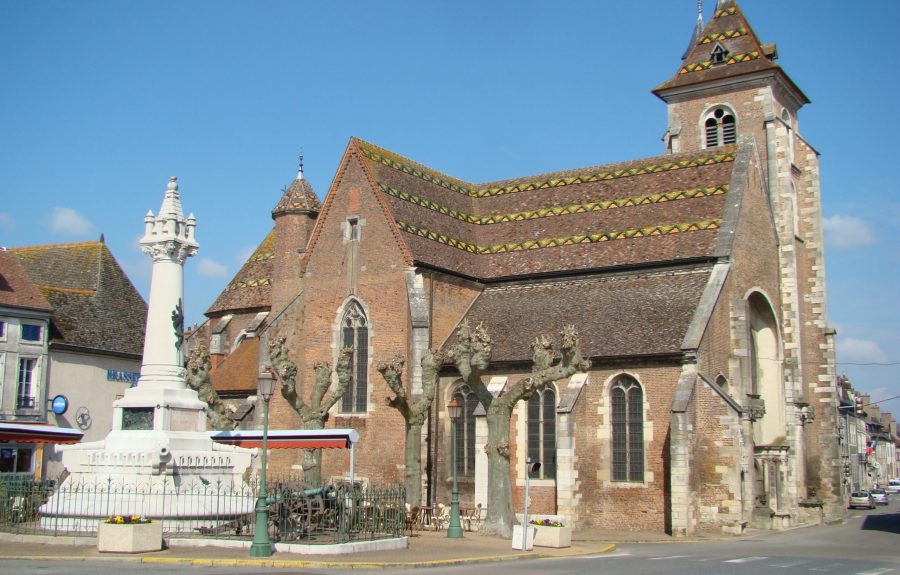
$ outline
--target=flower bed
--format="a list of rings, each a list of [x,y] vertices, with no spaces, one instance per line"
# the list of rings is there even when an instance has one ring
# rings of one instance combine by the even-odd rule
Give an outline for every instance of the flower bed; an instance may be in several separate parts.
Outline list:
[[[110,524],[143,524],[150,523],[153,521],[143,516],[131,515],[115,515],[107,518],[103,523]]]

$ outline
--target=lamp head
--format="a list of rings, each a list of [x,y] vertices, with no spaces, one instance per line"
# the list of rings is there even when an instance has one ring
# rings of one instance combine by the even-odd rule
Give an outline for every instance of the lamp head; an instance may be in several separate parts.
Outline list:
[[[455,395],[447,405],[447,408],[449,416],[454,422],[458,422],[462,416],[462,404],[458,400],[458,399]]]
[[[265,402],[269,402],[274,393],[276,382],[273,374],[268,369],[261,372],[258,376],[258,390],[260,395]]]

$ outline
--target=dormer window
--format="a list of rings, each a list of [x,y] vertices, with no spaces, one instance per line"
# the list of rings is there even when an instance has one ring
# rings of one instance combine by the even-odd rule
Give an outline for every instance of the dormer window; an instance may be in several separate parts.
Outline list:
[[[728,51],[720,44],[717,43],[712,52],[710,58],[712,64],[722,64],[726,63],[726,59],[728,55]]]
[[[709,148],[724,145],[734,144],[736,141],[736,123],[734,114],[730,109],[723,106],[717,106],[707,113],[704,123],[705,148]]]

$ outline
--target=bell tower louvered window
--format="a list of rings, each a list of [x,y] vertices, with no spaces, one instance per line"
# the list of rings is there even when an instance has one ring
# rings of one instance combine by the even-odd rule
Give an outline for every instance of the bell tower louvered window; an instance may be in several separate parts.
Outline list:
[[[623,375],[614,384],[611,391],[612,415],[612,481],[621,481],[642,482],[644,478],[643,402],[642,389],[634,379]]]
[[[351,347],[353,351],[350,368],[352,379],[347,390],[343,396],[341,409],[342,413],[365,413],[367,409],[368,341],[368,324],[364,311],[358,302],[352,300],[347,306],[341,322],[341,344],[343,348]]]
[[[716,107],[707,114],[703,124],[704,130],[705,147],[709,148],[721,145],[735,144],[737,131],[735,117],[730,109],[723,107]]]

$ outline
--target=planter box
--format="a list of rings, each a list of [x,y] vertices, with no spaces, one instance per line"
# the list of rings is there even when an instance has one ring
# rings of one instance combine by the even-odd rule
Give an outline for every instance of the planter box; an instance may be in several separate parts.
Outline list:
[[[522,550],[523,538],[523,527],[520,525],[514,525],[513,528],[512,542],[511,540],[513,550]],[[533,549],[535,533],[535,526],[529,525],[526,532],[527,539],[525,542],[525,551]]]
[[[534,546],[542,547],[563,548],[571,546],[572,527],[568,526],[557,527],[541,526],[533,526],[536,530],[536,534],[534,538]]]
[[[140,524],[119,524],[99,523],[97,545],[99,552],[137,553],[151,551],[158,551],[162,549],[162,522],[155,521],[150,523]]]

